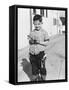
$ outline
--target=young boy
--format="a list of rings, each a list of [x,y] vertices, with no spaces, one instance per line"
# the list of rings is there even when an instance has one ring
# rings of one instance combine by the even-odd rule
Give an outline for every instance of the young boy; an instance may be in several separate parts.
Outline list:
[[[36,14],[33,19],[34,28],[35,28],[30,34],[29,36],[28,34],[30,47],[29,50],[30,60],[32,67],[33,80],[37,80],[35,79],[37,78],[39,74],[39,69],[40,71],[41,76],[42,74],[43,81],[45,79],[46,73],[46,69],[45,68],[41,68],[41,61],[43,58],[45,54],[45,48],[47,47],[45,47],[48,41],[46,41],[50,39],[49,38],[47,32],[42,29],[42,24],[43,24],[42,20],[42,16],[41,16],[37,14]]]

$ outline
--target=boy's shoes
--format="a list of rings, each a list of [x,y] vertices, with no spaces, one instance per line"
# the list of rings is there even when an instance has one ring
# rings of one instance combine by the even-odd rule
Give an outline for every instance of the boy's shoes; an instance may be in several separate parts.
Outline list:
[[[45,81],[42,76],[39,76],[32,81]]]

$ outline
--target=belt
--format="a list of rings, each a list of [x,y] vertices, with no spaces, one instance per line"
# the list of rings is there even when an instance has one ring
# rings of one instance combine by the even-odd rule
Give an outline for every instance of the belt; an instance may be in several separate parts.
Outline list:
[[[31,55],[39,55],[40,53],[44,53],[44,51],[41,51],[37,54],[28,53]]]

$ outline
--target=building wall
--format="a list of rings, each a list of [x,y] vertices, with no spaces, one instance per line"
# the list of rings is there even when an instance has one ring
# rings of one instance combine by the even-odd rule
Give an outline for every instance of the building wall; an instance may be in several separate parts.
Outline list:
[[[21,49],[25,47],[29,44],[28,41],[27,36],[30,32],[30,9],[25,8],[23,9],[24,8],[19,8],[18,11],[18,49]]]

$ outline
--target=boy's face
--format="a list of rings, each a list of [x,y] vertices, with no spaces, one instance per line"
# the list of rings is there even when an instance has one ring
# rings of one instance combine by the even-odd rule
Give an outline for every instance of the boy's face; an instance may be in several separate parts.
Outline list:
[[[33,22],[35,28],[38,32],[40,30],[42,26],[42,22],[41,22],[38,20],[37,20]]]

